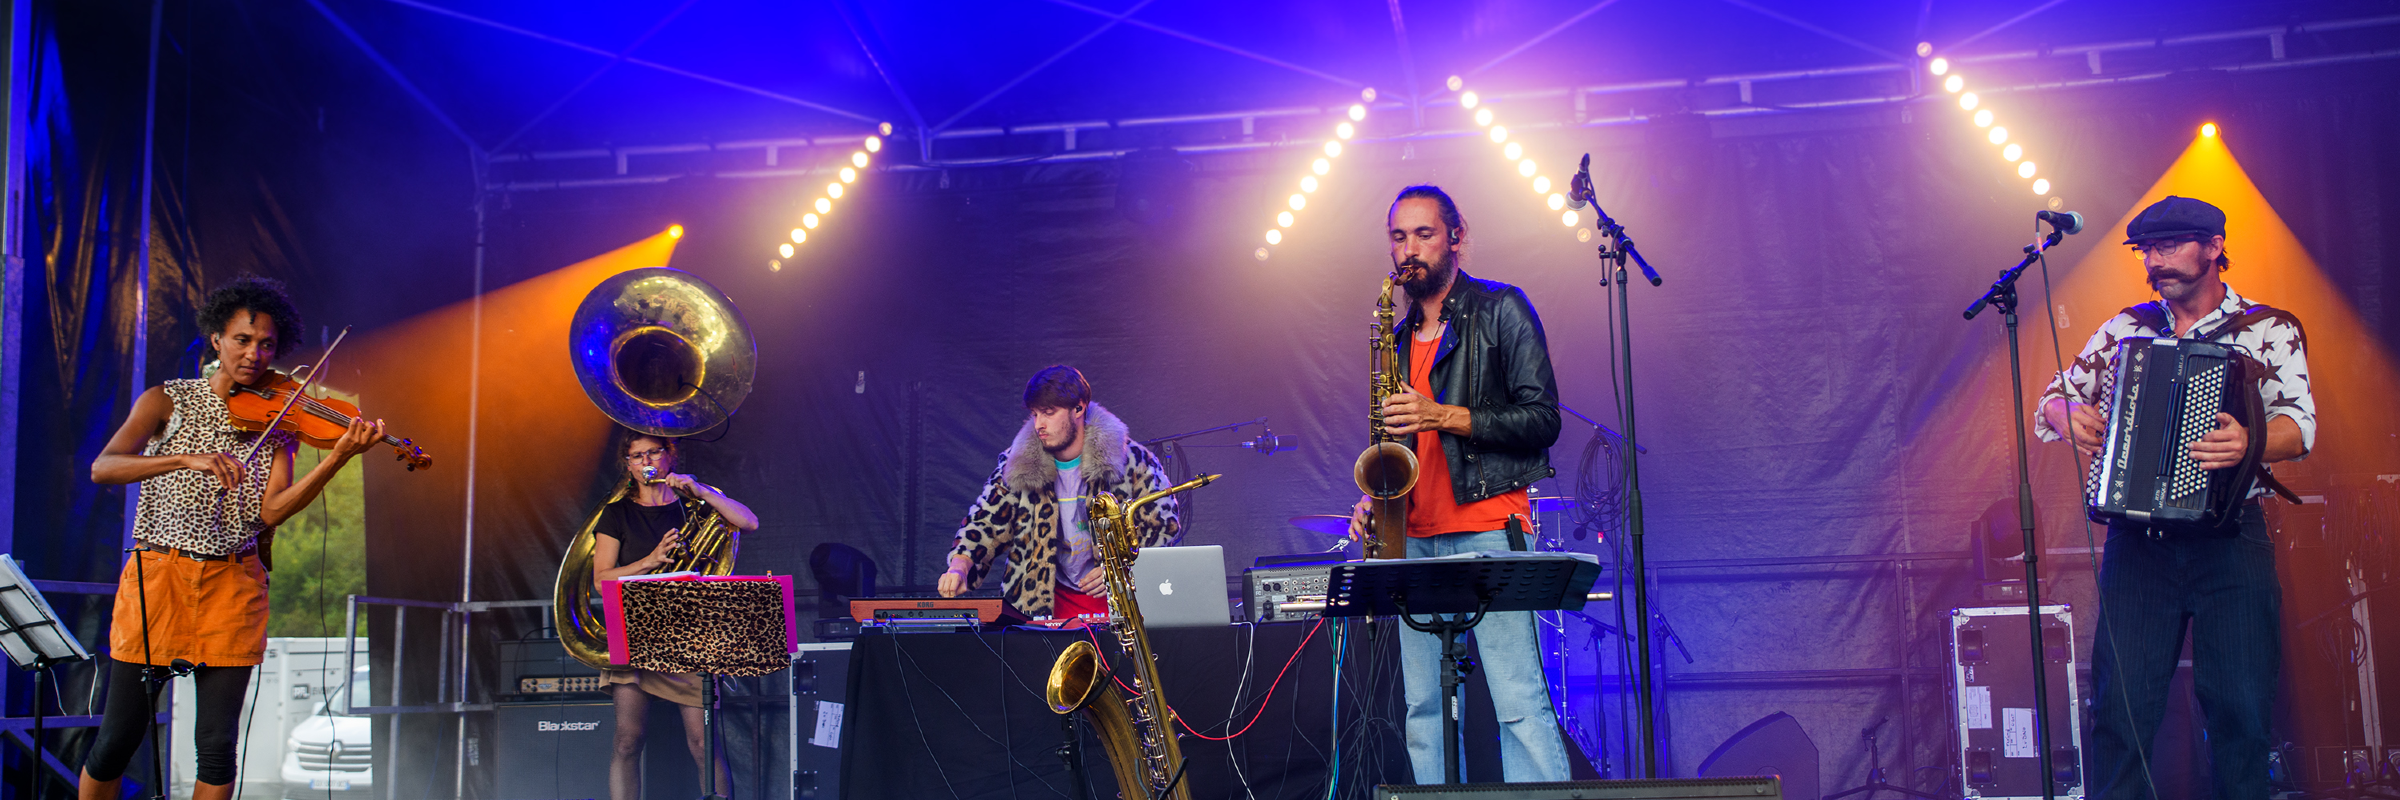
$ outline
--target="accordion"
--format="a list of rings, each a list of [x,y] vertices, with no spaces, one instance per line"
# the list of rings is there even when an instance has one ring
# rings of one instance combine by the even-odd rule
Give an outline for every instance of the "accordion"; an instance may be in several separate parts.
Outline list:
[[[2096,522],[2141,526],[2169,532],[2212,531],[2230,523],[2260,475],[2265,433],[2264,410],[2258,392],[2264,369],[2234,347],[2197,339],[2129,337],[2118,343],[2114,369],[2104,374],[2102,393],[2107,426],[2101,454],[2091,463],[2086,497],[2088,517]],[[2250,440],[2247,457],[2234,466],[2205,471],[2188,453],[2188,446],[2215,429],[2218,413],[2230,414],[2247,429]]]

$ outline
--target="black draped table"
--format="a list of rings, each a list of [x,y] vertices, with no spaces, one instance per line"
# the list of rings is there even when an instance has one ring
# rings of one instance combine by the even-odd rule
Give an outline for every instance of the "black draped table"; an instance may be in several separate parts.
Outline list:
[[[1335,622],[1291,622],[1149,632],[1167,701],[1200,734],[1218,738],[1241,732],[1228,742],[1186,734],[1180,746],[1190,765],[1185,776],[1195,797],[1324,798],[1328,776],[1339,768],[1342,797],[1365,797],[1376,783],[1408,783],[1408,763],[1400,732],[1402,714],[1396,639],[1389,619],[1370,637],[1368,623],[1352,623],[1343,646],[1341,692],[1333,689]],[[993,633],[865,634],[854,644],[843,733],[842,796],[849,800],[951,798],[1108,800],[1116,795],[1113,773],[1092,729],[1078,724],[1088,792],[1078,792],[1059,753],[1066,734],[1043,699],[1050,664],[1070,642],[1088,637],[1084,632],[1014,629]],[[1103,631],[1098,638],[1116,666],[1115,641]]]

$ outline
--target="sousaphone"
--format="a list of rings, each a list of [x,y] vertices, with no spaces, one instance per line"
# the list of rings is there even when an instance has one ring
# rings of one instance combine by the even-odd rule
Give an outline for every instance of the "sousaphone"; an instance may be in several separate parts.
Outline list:
[[[630,270],[607,278],[587,294],[574,315],[568,337],[570,362],[588,398],[609,418],[640,433],[669,438],[692,435],[726,423],[751,390],[757,353],[751,332],[737,308],[716,288],[688,273],[664,266]],[[606,627],[593,606],[592,556],[600,510],[631,492],[633,485],[625,481],[593,513],[573,539],[559,569],[554,588],[554,614],[564,650],[594,668],[609,665]],[[731,573],[736,537],[705,529],[724,527],[705,506],[687,498],[687,541],[699,550],[681,556],[668,569],[694,569],[713,576]]]

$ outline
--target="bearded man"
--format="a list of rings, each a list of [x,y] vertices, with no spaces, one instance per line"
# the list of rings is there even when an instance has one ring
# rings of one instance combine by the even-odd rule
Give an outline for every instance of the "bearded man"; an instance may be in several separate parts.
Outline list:
[[[1407,557],[1418,558],[1514,548],[1509,531],[1530,519],[1529,484],[1555,474],[1546,454],[1562,430],[1555,383],[1541,322],[1525,293],[1515,286],[1469,277],[1458,269],[1468,230],[1453,200],[1438,187],[1420,184],[1400,191],[1386,216],[1391,258],[1409,303],[1407,317],[1396,328],[1398,355],[1406,377],[1405,390],[1387,398],[1381,410],[1388,431],[1414,444],[1421,474],[1408,499]],[[1501,727],[1503,778],[1509,782],[1565,781],[1570,773],[1548,694],[1530,611],[1487,614],[1472,632]],[[1405,738],[1418,784],[1444,783],[1440,641],[1435,635],[1404,628],[1400,633],[1406,706]],[[1353,513],[1352,536],[1363,539],[1369,501],[1363,496]]]
[[[2271,491],[2260,481],[2248,490],[2248,501],[2219,530],[2171,535],[2131,523],[2110,524],[2098,580],[2102,614],[2094,645],[2093,732],[2087,743],[2091,797],[2115,800],[2156,797],[2144,758],[2165,711],[2169,681],[2175,673],[2189,625],[2195,690],[2203,711],[2216,797],[2264,800],[2268,795],[2269,716],[2280,662],[2280,588],[2260,499]],[[2035,423],[2042,441],[2069,439],[2085,458],[2099,455],[2107,429],[2101,377],[2114,372],[2119,340],[2134,337],[2213,339],[2244,351],[2267,369],[2257,391],[2267,419],[2262,453],[2251,453],[2248,431],[2228,413],[2183,455],[2208,470],[2236,466],[2252,455],[2267,463],[2301,458],[2312,448],[2318,426],[2306,359],[2306,338],[2296,316],[2246,300],[2222,281],[2232,262],[2226,253],[2224,212],[2201,200],[2170,196],[2146,208],[2128,224],[2126,242],[2142,257],[2146,279],[2161,299],[2130,307],[2103,324],[2077,358],[2045,391]]]

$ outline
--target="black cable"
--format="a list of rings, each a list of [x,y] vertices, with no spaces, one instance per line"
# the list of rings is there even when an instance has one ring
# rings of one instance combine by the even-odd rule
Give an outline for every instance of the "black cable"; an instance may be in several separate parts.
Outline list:
[[[2108,631],[2108,645],[2121,670],[2123,663],[2115,626],[2108,622],[2109,604],[2101,584],[2101,547],[2096,541],[2090,519],[2085,515],[2081,524],[2086,539],[2088,565],[2095,584],[2095,603],[2101,626]],[[2059,338],[2054,289],[2047,267],[2045,248],[2036,254],[2043,280],[2044,303],[2052,349],[2055,372],[2051,383],[2056,384],[2065,371],[2063,360],[2063,346]],[[2062,433],[2069,444],[2079,488],[2077,503],[2081,504],[2089,495],[2092,476],[2080,450],[2074,447],[2071,419],[2070,429]],[[2138,763],[2142,766],[2144,780],[2153,800],[2159,800],[2147,753],[2149,742],[2135,741],[2134,745]],[[2137,728],[2128,694],[2120,690],[2118,694],[2129,728]],[[2038,221],[2035,226],[2036,233],[2041,232]]]
[[[254,731],[256,706],[262,682],[254,670],[250,680],[252,693],[248,706],[245,711],[243,723],[237,727],[237,736],[241,739],[240,750],[236,761],[237,773],[233,796],[237,798],[241,797],[248,773],[247,748],[250,734]],[[197,720],[197,707],[195,703],[195,723]],[[195,695],[198,681],[195,677]]]

